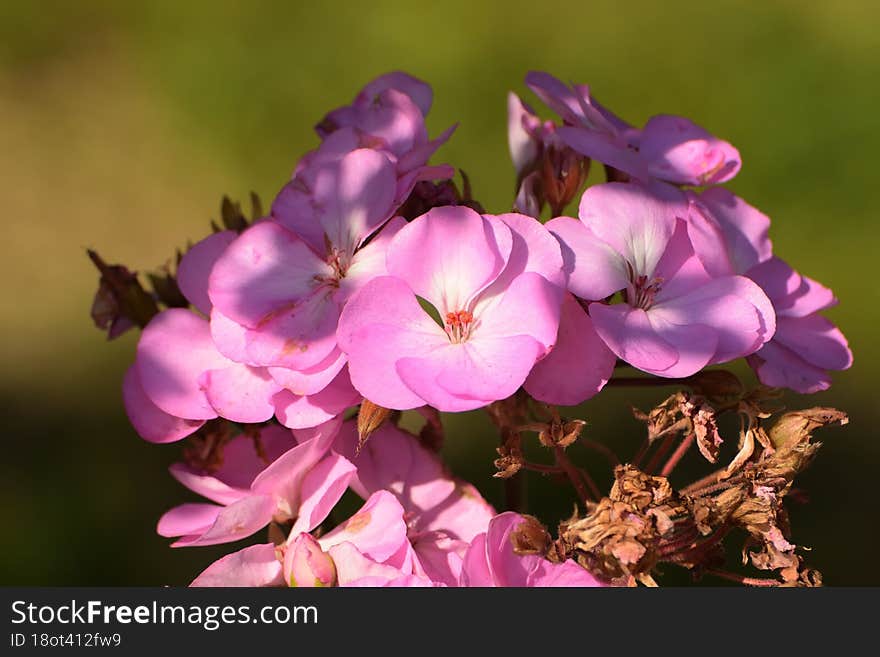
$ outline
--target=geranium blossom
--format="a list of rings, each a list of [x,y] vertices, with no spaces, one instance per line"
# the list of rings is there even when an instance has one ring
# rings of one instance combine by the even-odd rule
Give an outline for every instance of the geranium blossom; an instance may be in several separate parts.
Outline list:
[[[299,233],[275,221],[263,221],[246,231],[228,247],[212,270],[209,293],[216,310],[211,322],[219,325],[214,337],[219,347],[231,357],[271,368],[270,373],[275,379],[305,395],[317,392],[345,366],[345,359],[337,347],[335,332],[341,308],[354,291],[374,277],[385,274],[384,251],[392,235],[403,225],[402,219],[393,220],[365,247],[364,242],[389,220],[395,188],[393,167],[384,154],[362,148],[323,168],[317,176],[312,198],[318,217],[310,215],[297,224]]]
[[[577,563],[571,560],[560,563],[554,563],[539,555],[519,555],[515,553],[512,535],[525,519],[514,512],[505,512],[492,519],[486,532],[475,537],[465,555],[461,575],[461,586],[492,587],[598,587],[607,585]]]
[[[193,581],[191,586],[296,586],[300,587],[329,586],[435,586],[427,577],[413,572],[413,550],[407,539],[403,508],[394,496],[386,491],[376,491],[356,513],[327,534],[316,540],[310,533],[292,530],[286,542],[280,545],[269,543],[252,546],[226,556],[212,564]]]
[[[827,370],[845,370],[852,364],[852,355],[845,337],[837,327],[818,313],[838,304],[833,292],[816,281],[799,274],[780,258],[773,256],[768,232],[770,221],[765,215],[726,190],[714,188],[690,197],[689,230],[696,251],[707,270],[717,275],[744,274],[759,284],[770,299],[775,310],[777,330],[772,340],[747,359],[764,385],[787,387],[805,394],[827,389],[832,384]]]
[[[709,364],[724,362],[753,353],[771,338],[775,329],[775,312],[765,294],[751,280],[741,276],[710,277],[694,253],[685,223],[687,204],[670,188],[647,188],[633,183],[611,183],[588,188],[580,202],[580,221],[559,217],[547,225],[564,243],[570,268],[569,290],[582,299],[590,301],[589,314],[597,333],[616,355],[639,369],[664,377],[687,377]],[[624,291],[624,303],[610,304],[601,301],[619,291]]]
[[[461,206],[434,209],[402,228],[389,244],[386,261],[389,276],[376,277],[353,296],[343,311],[337,336],[341,347],[348,355],[353,384],[368,399],[386,408],[407,409],[429,404],[441,410],[460,411],[476,408],[511,395],[523,383],[535,362],[549,351],[556,339],[562,289],[535,269],[539,268],[561,282],[561,257],[557,244],[530,234],[548,236],[536,221],[521,215],[483,216]],[[442,326],[419,305],[419,297],[434,305]]]
[[[415,553],[414,571],[432,581],[454,586],[458,583],[462,559],[470,541],[478,534],[485,531],[495,511],[473,486],[450,475],[438,456],[422,446],[414,436],[390,424],[383,424],[358,452],[359,440],[354,422],[343,425],[336,448],[356,465],[357,473],[350,483],[351,488],[364,498],[379,490],[386,490],[395,495],[406,513],[407,534]]]
[[[178,270],[178,285],[187,299],[201,314],[180,308],[171,308],[160,313],[146,326],[138,344],[136,361],[124,377],[123,394],[126,410],[133,425],[144,438],[153,442],[172,442],[193,433],[207,420],[220,417],[239,422],[261,422],[275,416],[284,424],[293,428],[311,427],[327,421],[360,399],[343,367],[326,372],[320,385],[305,385],[282,372],[274,379],[268,369],[259,367],[244,354],[242,331],[213,309],[208,293],[208,281],[215,264],[235,239],[233,231],[223,231],[212,235],[193,246],[181,260]],[[202,315],[212,317],[212,325]]]
[[[326,516],[341,496],[355,471],[354,467],[347,459],[329,450],[338,430],[338,422],[330,422],[302,436],[302,440],[261,469],[248,481],[254,470],[253,458],[234,461],[217,473],[205,474],[183,464],[172,466],[172,474],[188,488],[215,502],[211,504],[191,503],[176,507],[162,516],[156,529],[160,535],[180,538],[174,543],[175,547],[213,544],[231,542],[249,536],[273,521],[280,522],[293,521],[292,532],[297,533],[314,529]],[[242,436],[234,440],[250,442],[249,438]]]
[[[557,134],[570,147],[581,154],[604,163],[637,179],[644,180],[654,178],[674,183],[700,186],[722,183],[732,179],[742,166],[739,152],[730,144],[713,136],[704,129],[685,118],[671,115],[657,115],[649,119],[643,129],[636,129],[603,107],[593,99],[586,85],[567,86],[547,73],[531,72],[526,77],[527,84],[541,99],[563,119],[566,125],[558,129]]]

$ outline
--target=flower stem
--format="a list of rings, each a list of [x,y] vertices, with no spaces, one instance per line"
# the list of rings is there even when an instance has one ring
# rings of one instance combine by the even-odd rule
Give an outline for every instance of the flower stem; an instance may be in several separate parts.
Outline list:
[[[754,587],[777,587],[781,584],[778,580],[767,578],[755,578],[747,577],[723,570],[715,569],[706,569],[706,573],[712,575],[731,581]]]
[[[564,448],[558,446],[554,448],[554,454],[558,465],[566,474],[574,487],[582,503],[586,503],[592,497],[586,488],[581,474],[578,470],[572,463],[566,454]],[[599,499],[597,497],[591,499]],[[595,490],[595,483],[593,487]]]
[[[695,439],[695,434],[690,432],[682,441],[664,465],[659,474],[663,477],[668,477],[692,445]]]

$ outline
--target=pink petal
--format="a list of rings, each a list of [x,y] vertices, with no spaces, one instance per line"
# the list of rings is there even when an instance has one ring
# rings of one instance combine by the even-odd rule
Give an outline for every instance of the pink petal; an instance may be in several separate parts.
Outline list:
[[[188,535],[175,542],[171,547],[185,547],[201,545],[212,545],[236,541],[251,535],[267,525],[272,519],[275,509],[275,503],[271,497],[264,495],[254,495],[240,499],[227,507],[221,507],[213,524],[203,533],[199,535]]]
[[[708,237],[704,240],[696,239],[693,231],[691,234],[695,249],[712,276],[735,274],[743,274],[756,265],[772,257],[772,244],[768,236],[770,221],[767,216],[727,190],[720,187],[714,187],[705,191],[696,198],[689,221],[691,224],[700,217],[714,227],[714,240]],[[713,257],[724,257],[727,261],[729,268],[714,267],[705,263],[712,261]],[[711,230],[708,226],[702,230]]]
[[[760,381],[767,386],[789,388],[802,394],[810,394],[829,389],[831,385],[831,379],[827,371],[810,364],[786,347],[773,340],[766,344],[757,352],[747,357],[747,361],[757,374]]]
[[[235,231],[227,230],[210,235],[191,247],[184,256],[178,266],[176,279],[181,292],[192,305],[205,315],[210,315],[212,305],[208,295],[208,288],[209,278],[214,265],[226,249],[237,237]]]
[[[387,89],[394,89],[407,95],[419,108],[423,115],[427,115],[432,105],[433,93],[429,84],[404,72],[394,71],[378,77],[366,85],[359,94],[354,103],[372,103],[378,95]]]
[[[417,557],[417,563],[416,568],[430,580],[448,586],[457,586],[461,578],[463,557],[469,546],[468,542],[448,537],[440,533],[431,533],[431,534],[419,536],[415,543],[414,547]]]
[[[408,355],[420,355],[449,343],[448,336],[427,314],[419,305],[411,289],[402,280],[391,277],[380,277],[369,282],[347,303],[340,318],[337,338],[340,348],[349,355],[349,370],[354,387],[368,399],[387,408],[406,409],[424,405],[425,401],[408,388],[397,373],[396,364],[399,359]]]
[[[786,347],[808,363],[821,369],[836,370],[848,369],[852,363],[852,355],[845,336],[833,323],[818,314],[795,318],[783,317],[779,318],[774,341]]]
[[[357,466],[357,474],[350,484],[353,490],[365,498],[377,491],[385,489],[395,495],[410,518],[409,522],[411,530],[422,532],[441,531],[444,535],[469,541],[478,533],[483,532],[494,513],[492,508],[473,487],[451,478],[438,456],[421,445],[414,436],[390,424],[381,426],[362,449],[358,450],[359,441],[353,421],[344,425],[336,447]]]
[[[439,148],[446,143],[457,129],[458,124],[453,124],[436,138],[424,143],[416,143],[411,150],[401,155],[397,162],[398,185],[394,203],[399,204],[403,202],[408,194],[402,195],[401,190],[407,186],[412,185],[421,180],[449,179],[455,175],[455,169],[447,165],[427,166],[428,161]]]
[[[376,491],[367,501],[357,513],[333,530],[319,539],[322,550],[333,552],[333,547],[348,543],[355,546],[360,553],[377,562],[384,562],[397,553],[407,542],[407,528],[403,516],[405,511],[393,495],[386,491]]]
[[[620,358],[642,370],[659,374],[673,367],[679,361],[679,354],[675,347],[658,334],[653,327],[647,313],[643,310],[623,304],[609,305],[593,302],[588,308],[595,330],[609,348]],[[713,343],[709,352],[705,354],[705,362],[709,361],[715,350]]]
[[[579,215],[584,224],[600,239],[604,241],[633,266],[636,274],[651,277],[675,230],[677,217],[685,217],[687,208],[682,194],[681,204],[660,196],[658,191],[634,183],[606,183],[588,188],[581,199]]]
[[[537,569],[529,575],[527,587],[603,587],[607,585],[573,560],[568,560],[561,563],[554,563],[544,558],[539,564]]]
[[[210,278],[209,295],[212,302],[223,315],[249,328],[259,328],[278,313],[291,308],[310,296],[316,288],[315,276],[333,277],[333,270],[305,242],[288,229],[273,221],[264,221],[253,226],[240,235],[226,250],[215,264]]]
[[[393,165],[383,153],[371,149],[358,149],[348,154],[337,162],[322,168],[316,173],[313,191],[315,200],[320,206],[318,217],[331,244],[351,256],[356,248],[384,222],[389,218],[396,189],[396,180]]]
[[[568,123],[581,126],[604,133],[613,134],[617,130],[604,114],[608,111],[594,107],[588,85],[577,85],[571,88],[547,73],[532,71],[527,74],[525,82],[536,95]]]
[[[397,371],[403,381],[409,388],[430,405],[444,412],[458,412],[482,407],[493,401],[509,397],[522,385],[535,362],[546,349],[532,337],[523,334],[507,337],[478,337],[459,344],[450,343],[422,357],[401,357],[396,364]]]
[[[353,387],[347,370],[343,368],[329,384],[319,392],[306,396],[297,396],[287,390],[280,391],[273,399],[276,409],[276,416],[283,425],[293,429],[304,429],[313,427],[326,422],[339,415],[348,408],[360,402],[362,398],[360,393]]]
[[[517,176],[521,176],[524,172],[535,160],[539,154],[541,145],[525,127],[526,123],[537,118],[528,106],[513,92],[509,92],[507,105],[508,115],[508,143],[510,154]]]
[[[367,580],[363,584],[370,586],[379,586],[405,575],[397,568],[377,562],[361,553],[352,543],[344,542],[332,546],[327,550],[334,562],[337,573],[337,579],[339,586],[357,585],[360,580]]]
[[[265,368],[255,368],[245,365],[234,363],[224,368],[206,371],[202,376],[201,383],[209,402],[219,415],[235,422],[250,423],[259,423],[270,419],[275,413],[273,397],[282,387],[271,377]]]
[[[647,166],[624,137],[620,135],[597,131],[577,126],[563,126],[557,129],[556,133],[563,142],[574,151],[625,173],[637,180],[646,180],[649,176]]]
[[[300,443],[283,454],[257,476],[251,484],[251,491],[256,495],[271,496],[278,500],[283,500],[291,517],[295,516],[302,499],[302,484],[308,472],[322,460],[329,450],[336,434],[331,430],[317,432],[313,438]],[[335,425],[327,425],[332,429]]]
[[[393,238],[407,223],[403,217],[395,217],[388,221],[377,235],[366,245],[358,250],[354,256],[344,278],[340,282],[339,290],[336,296],[337,301],[341,304],[345,303],[354,293],[374,278],[388,275],[386,264],[386,256],[388,248]]]
[[[214,504],[194,503],[186,503],[173,508],[162,515],[157,526],[157,532],[160,536],[171,537],[198,535],[202,533],[212,526],[223,507]]]
[[[276,548],[272,543],[250,546],[221,558],[212,564],[189,585],[193,587],[263,587],[280,586],[284,584],[281,565],[276,555]]]
[[[587,300],[600,300],[627,286],[629,278],[625,260],[609,245],[602,241],[580,221],[566,217],[558,217],[545,224],[548,229],[560,242],[566,270],[569,275],[568,289],[580,298]]]
[[[136,366],[132,365],[126,372],[123,382],[123,400],[126,412],[133,426],[140,436],[146,440],[156,443],[165,443],[177,441],[195,432],[205,423],[201,420],[189,420],[173,416],[163,411],[153,403],[143,390]]]
[[[174,463],[168,469],[174,478],[187,488],[218,504],[229,505],[250,494],[249,488],[234,487],[216,476],[201,473],[194,470],[185,464],[181,463]],[[224,457],[228,459],[231,455],[224,452]]]
[[[493,587],[495,583],[488,561],[486,533],[476,535],[463,558],[460,580],[461,586],[468,587]]]
[[[597,394],[612,376],[617,357],[606,345],[596,332],[590,317],[571,294],[567,294],[562,307],[559,330],[555,345],[548,355],[536,363],[524,385],[527,392],[534,398],[547,403],[569,406],[579,404]]]
[[[419,145],[429,141],[422,112],[409,96],[395,89],[385,89],[368,106],[357,108],[355,122],[357,129],[381,140],[383,146],[396,156],[400,157]]]
[[[698,289],[712,280],[706,271],[701,261],[695,254],[689,235],[687,222],[677,218],[675,231],[667,244],[663,255],[655,268],[654,275],[660,282],[661,290],[656,294],[654,304],[660,304],[667,300],[683,296]]]
[[[553,284],[539,274],[532,272],[525,272],[513,279],[507,287],[491,300],[485,300],[482,295],[475,307],[474,314],[477,322],[469,342],[476,342],[490,338],[501,338],[525,335],[532,338],[544,347],[544,354],[552,347],[556,340],[564,289]]]
[[[355,466],[345,458],[331,452],[311,469],[302,480],[299,507],[296,511],[296,520],[291,529],[291,535],[311,531],[325,520],[345,491],[356,470]]]
[[[673,326],[698,325],[709,327],[717,334],[717,350],[712,362],[724,362],[752,353],[771,338],[775,330],[775,314],[772,306],[763,291],[751,280],[742,276],[729,276],[714,279],[686,295],[657,303],[649,312],[653,323],[661,318]]]
[[[304,370],[294,370],[286,368],[274,367],[268,368],[270,376],[280,385],[296,396],[302,396],[313,395],[325,389],[339,374],[347,362],[347,356],[337,347],[321,362]]]
[[[803,317],[825,309],[838,303],[832,291],[813,280],[802,276],[795,271],[786,263],[778,257],[774,257],[751,268],[747,275],[758,284],[772,301],[777,313],[782,317]]]
[[[219,352],[231,360],[240,363],[251,365],[258,365],[250,357],[247,350],[248,337],[249,329],[226,317],[215,308],[213,308],[210,317],[210,330],[212,339]]]
[[[730,144],[713,136],[704,129],[685,118],[671,115],[658,115],[651,118],[644,127],[640,143],[640,156],[645,160],[652,175],[658,178],[679,184],[704,185],[723,183],[733,178],[740,169],[741,159],[738,151]]]
[[[502,275],[480,296],[485,296],[505,279],[509,282],[521,273],[532,272],[540,275],[554,285],[564,288],[566,284],[566,277],[560,244],[546,226],[531,216],[515,213],[508,213],[486,218],[494,223],[500,220],[511,230],[512,246],[509,258]]]
[[[310,177],[313,172],[305,165],[305,172],[284,185],[274,200],[271,209],[271,216],[277,223],[293,232],[317,254],[323,254],[326,249],[323,227],[318,219],[318,208],[310,188],[304,178]],[[353,143],[343,145],[342,154],[349,152],[358,146],[353,131],[336,132],[330,141],[324,143],[318,153],[313,152],[317,157],[311,159],[316,160],[327,155],[327,150],[341,140],[352,139]],[[310,160],[309,154],[302,159],[301,166]],[[309,165],[317,169],[320,161]],[[342,156],[334,154],[330,161]]]
[[[269,318],[257,328],[247,332],[247,354],[250,361],[266,366],[285,367],[291,369],[309,370],[325,360],[336,348],[335,332],[340,310],[330,289],[317,291],[297,305],[286,308]]]
[[[543,559],[536,555],[517,555],[514,551],[511,535],[523,521],[523,517],[516,513],[506,512],[497,516],[490,522],[486,537],[486,548],[489,566],[495,586],[502,587],[521,587],[526,586],[529,575]]]
[[[230,362],[217,351],[211,338],[208,322],[187,309],[172,308],[165,310],[154,317],[144,329],[137,347],[137,368],[143,390],[153,403],[163,411],[174,416],[196,420],[205,420],[217,417],[217,413],[210,404],[200,384],[200,377],[204,371],[226,367]]]
[[[508,260],[512,246],[509,229],[496,227],[472,210],[464,206],[447,206],[432,209],[400,230],[392,241],[387,254],[387,266],[390,274],[406,281],[415,294],[429,300],[441,314],[466,309],[470,300],[499,276]]]

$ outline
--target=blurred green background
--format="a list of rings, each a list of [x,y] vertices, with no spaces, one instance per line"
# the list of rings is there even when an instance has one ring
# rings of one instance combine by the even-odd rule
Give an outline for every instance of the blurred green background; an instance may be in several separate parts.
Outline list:
[[[164,472],[180,448],[142,442],[126,422],[119,394],[123,372],[133,357],[134,333],[109,344],[91,324],[88,313],[97,278],[83,251],[92,246],[108,259],[144,271],[166,263],[176,247],[203,236],[224,192],[241,199],[253,188],[268,202],[289,175],[299,156],[318,143],[311,127],[329,109],[349,101],[365,82],[384,71],[402,68],[431,82],[436,95],[429,122],[433,135],[456,120],[461,127],[437,158],[466,169],[487,209],[503,212],[510,207],[513,177],[506,150],[505,95],[509,88],[525,93],[521,78],[533,67],[591,86],[601,101],[637,124],[656,112],[684,114],[740,147],[745,166],[731,188],[774,218],[772,234],[777,253],[836,291],[842,303],[829,314],[847,333],[856,356],[853,370],[836,375],[833,391],[787,402],[792,407],[832,404],[851,412],[850,426],[824,432],[825,449],[801,482],[813,497],[810,505],[793,510],[796,542],[813,547],[807,558],[831,584],[879,584],[874,541],[880,538],[873,487],[880,464],[878,382],[878,191],[880,43],[877,2],[535,2],[351,3],[154,1],[141,3],[83,1],[0,2],[0,186],[4,208],[0,361],[4,454],[0,469],[0,502],[3,518],[0,584],[184,584],[227,547],[172,550],[153,530],[160,513],[190,496]],[[672,390],[636,391],[614,389],[591,401],[584,410],[591,437],[631,453],[643,435],[627,404],[648,408]],[[472,414],[449,421],[446,452],[455,471],[471,478],[494,502],[500,500],[500,484],[490,478],[495,439],[482,415]],[[551,522],[570,513],[569,490],[532,477],[529,508]],[[581,453],[599,474],[604,468],[597,456]],[[703,466],[694,458],[680,475]]]

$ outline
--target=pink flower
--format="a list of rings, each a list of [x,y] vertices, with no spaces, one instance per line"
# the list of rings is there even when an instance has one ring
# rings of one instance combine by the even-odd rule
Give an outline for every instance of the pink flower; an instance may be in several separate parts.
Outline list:
[[[466,553],[461,574],[461,585],[472,587],[600,587],[606,585],[574,561],[569,560],[563,563],[554,563],[538,555],[519,555],[515,553],[511,535],[524,520],[521,515],[511,512],[505,512],[492,519],[486,532],[475,537]]]
[[[364,87],[351,105],[338,108],[328,113],[315,129],[325,141],[337,140],[339,144],[356,140],[360,145],[384,151],[395,164],[399,174],[405,174],[424,166],[436,150],[449,139],[456,126],[451,127],[435,140],[429,140],[425,120],[432,103],[432,92],[430,86],[420,80],[402,72],[392,72],[374,80]],[[340,142],[339,132],[348,133]],[[351,145],[350,150],[361,146]]]
[[[269,374],[277,381],[301,395],[318,392],[342,370],[347,360],[339,349],[335,335],[340,310],[352,294],[372,278],[385,274],[385,250],[391,237],[405,223],[399,217],[386,224],[391,213],[395,186],[393,166],[382,153],[360,148],[321,168],[316,174],[307,209],[292,222],[263,221],[247,230],[226,249],[213,268],[208,292],[215,307],[211,325],[218,347],[233,359],[250,364],[270,367]],[[367,245],[363,243],[385,224],[385,228]]]
[[[243,330],[213,309],[208,293],[208,280],[216,262],[237,237],[231,230],[211,235],[193,246],[183,258],[178,268],[177,281],[182,293],[198,311],[213,318],[211,325],[197,313],[179,308],[168,309],[153,318],[144,330],[138,344],[136,361],[126,374],[123,386],[125,408],[134,427],[142,437],[153,442],[172,442],[193,433],[207,420],[222,417],[238,422],[255,423],[277,416],[282,423],[293,428],[307,428],[327,421],[358,401],[360,396],[351,386],[343,359],[341,368],[325,371],[319,385],[307,385],[288,372],[274,372],[258,366],[245,354]]]
[[[429,579],[413,572],[413,551],[407,539],[403,508],[393,495],[386,491],[378,491],[371,495],[359,511],[330,532],[316,540],[310,533],[298,531],[295,524],[285,544],[277,546],[270,544],[252,546],[222,558],[210,566],[193,581],[192,586],[294,586],[305,587],[328,586],[434,586]]]
[[[349,486],[364,499],[377,491],[386,490],[395,496],[404,509],[407,523],[407,535],[415,552],[415,572],[433,581],[452,586],[457,585],[464,553],[473,537],[485,531],[495,512],[474,487],[451,476],[438,456],[421,445],[414,436],[388,423],[382,425],[358,452],[359,441],[354,421],[344,424],[336,444],[339,453],[350,459],[357,468],[357,472]]]
[[[161,536],[180,537],[173,547],[216,544],[235,541],[247,537],[273,521],[281,523],[293,520],[292,533],[296,534],[313,529],[322,522],[344,492],[356,469],[348,460],[329,450],[338,431],[339,423],[332,421],[303,435],[303,440],[283,453],[253,476],[253,458],[234,462],[215,474],[201,473],[184,464],[175,464],[171,469],[172,474],[188,488],[215,502],[211,504],[192,503],[178,506],[164,514],[158,524],[157,531]],[[277,428],[264,430],[263,434],[286,431]],[[249,438],[241,436],[234,440],[250,442]],[[284,441],[276,436],[274,440]]]
[[[589,314],[598,335],[616,355],[636,367],[661,377],[687,377],[710,364],[724,362],[755,352],[771,338],[775,329],[775,314],[767,297],[751,279],[736,275],[711,278],[694,252],[685,221],[687,206],[683,195],[672,188],[654,185],[651,189],[632,183],[611,183],[588,188],[580,203],[580,221],[563,217],[551,221],[547,226],[562,242],[570,271],[569,288],[579,298],[590,301]],[[610,304],[600,301],[622,290],[624,303]]]
[[[536,220],[522,215],[482,216],[467,207],[437,207],[403,227],[391,241],[385,258],[389,276],[376,277],[351,298],[341,314],[337,336],[341,348],[348,354],[353,386],[370,400],[386,408],[409,409],[429,404],[442,411],[467,411],[510,396],[522,385],[536,361],[547,354],[557,338],[563,276],[559,246]],[[421,297],[440,314],[437,322],[419,303]]]
[[[145,328],[138,344],[136,361],[125,376],[123,394],[126,410],[135,428],[144,438],[153,442],[168,442],[182,438],[199,428],[206,420],[221,417],[237,422],[258,423],[276,417],[284,424],[293,428],[305,428],[315,426],[334,417],[359,400],[359,394],[351,387],[347,371],[343,368],[318,392],[306,395],[296,394],[274,379],[267,368],[255,367],[231,360],[218,351],[207,320],[186,309],[172,308],[159,313]]]
[[[787,387],[802,393],[812,393],[827,389],[832,382],[827,370],[844,370],[852,365],[852,355],[845,337],[837,327],[818,313],[835,305],[837,300],[828,288],[796,272],[782,260],[772,255],[772,246],[768,237],[769,219],[759,211],[726,190],[714,188],[692,196],[689,217],[689,232],[696,251],[707,270],[714,275],[744,274],[759,284],[771,301],[776,313],[776,331],[772,340],[747,359],[763,384],[776,387]]]
[[[845,336],[835,325],[817,313],[838,304],[831,291],[815,281],[797,273],[782,260],[775,257],[751,268],[747,275],[761,286],[771,299],[777,312],[777,329],[773,339],[747,359],[763,384],[776,387],[787,387],[801,393],[813,393],[830,388],[831,380],[827,370],[845,370],[851,366],[853,358]]]
[[[589,88],[584,85],[567,86],[549,74],[531,71],[526,78],[527,85],[567,123],[557,131],[560,138],[577,152],[608,165],[640,180],[653,178],[679,184],[703,186],[722,183],[734,178],[741,166],[741,159],[738,151],[730,144],[713,136],[704,129],[685,118],[671,115],[657,115],[651,118],[640,131],[620,119],[599,104],[591,97]]]

